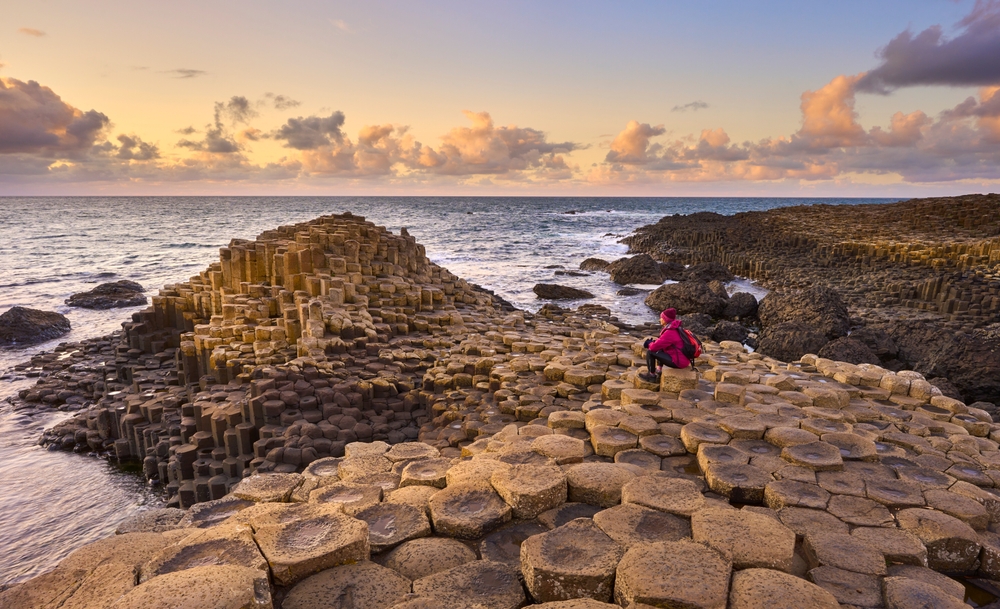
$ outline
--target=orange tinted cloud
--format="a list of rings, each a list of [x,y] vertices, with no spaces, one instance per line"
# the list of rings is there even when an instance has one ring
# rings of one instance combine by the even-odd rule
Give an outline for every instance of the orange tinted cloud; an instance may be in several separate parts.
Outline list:
[[[893,175],[911,183],[971,179],[1000,180],[1000,87],[989,87],[934,117],[919,111],[893,114],[885,126],[863,127],[855,110],[855,92],[862,75],[840,76],[801,97],[802,126],[794,133],[753,142],[735,141],[724,127],[708,127],[695,136],[669,137],[665,126],[630,120],[611,141],[604,160],[583,173],[572,158],[582,144],[550,141],[544,130],[514,125],[498,126],[488,112],[464,112],[468,124],[447,130],[436,145],[419,142],[405,126],[382,123],[351,130],[343,112],[290,118],[277,127],[253,124],[262,120],[256,108],[275,105],[276,95],[255,103],[240,95],[215,104],[212,120],[201,129],[182,128],[183,139],[167,149],[136,134],[109,134],[110,119],[94,109],[85,113],[60,99],[50,88],[31,82],[0,78],[0,180],[107,181],[305,181],[320,178],[381,180],[397,184],[426,183],[447,185],[573,183],[581,184],[740,181],[810,181],[840,179],[858,174]],[[287,156],[271,164],[254,162],[254,148],[269,139],[287,148]]]
[[[866,131],[854,110],[856,85],[865,75],[851,76],[840,75],[821,88],[802,94],[802,126],[795,134],[753,142],[733,143],[722,128],[704,130],[693,144],[689,138],[655,143],[651,140],[664,132],[632,120],[615,138],[605,163],[592,169],[585,178],[592,183],[630,183],[686,181],[694,182],[742,180],[759,181],[794,180],[810,181],[831,179],[848,174],[896,174],[909,183],[972,179],[1000,180],[1000,87],[983,88],[978,99],[970,98],[932,119],[919,110],[908,114],[897,112],[892,116],[887,130],[877,125]]]
[[[24,27],[20,27],[18,30],[19,33],[35,37],[42,37],[47,36],[45,32],[34,28]]]
[[[854,86],[862,75],[852,77],[840,75],[819,90],[803,93],[801,107],[803,123],[798,135],[814,148],[835,148],[859,145],[864,141],[865,131],[857,121],[857,114],[854,109]]]

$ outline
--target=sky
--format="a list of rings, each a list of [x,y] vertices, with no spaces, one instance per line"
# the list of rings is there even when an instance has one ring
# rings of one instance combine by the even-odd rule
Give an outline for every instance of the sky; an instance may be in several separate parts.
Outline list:
[[[730,1],[381,1],[179,0],[171,3],[52,0],[4,0],[0,22],[0,195],[427,195],[716,196],[931,196],[1000,191],[1000,0]]]

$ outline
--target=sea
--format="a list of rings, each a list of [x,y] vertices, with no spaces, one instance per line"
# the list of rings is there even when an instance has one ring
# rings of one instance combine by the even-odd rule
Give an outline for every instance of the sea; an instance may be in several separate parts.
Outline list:
[[[623,297],[605,273],[572,274],[588,256],[614,260],[628,253],[619,241],[637,228],[669,215],[709,211],[726,214],[796,205],[886,203],[900,199],[814,198],[574,198],[480,197],[0,197],[0,314],[15,305],[61,312],[70,319],[73,331],[59,339],[27,348],[0,349],[0,566],[0,585],[15,583],[49,570],[74,549],[111,534],[120,522],[138,512],[163,505],[163,495],[139,477],[108,462],[85,455],[49,451],[36,444],[42,430],[70,415],[58,412],[14,411],[6,399],[35,380],[11,372],[11,367],[61,343],[106,335],[119,329],[138,308],[95,311],[66,307],[65,298],[107,281],[126,279],[138,282],[152,293],[165,284],[185,281],[218,259],[218,250],[234,238],[251,239],[263,231],[329,214],[352,212],[396,233],[404,227],[425,247],[429,258],[462,278],[493,291],[519,308],[535,312],[542,304],[531,290],[536,283],[551,282],[587,289],[596,295],[589,302],[606,306],[622,321],[635,324],[657,319],[643,303],[645,293]],[[747,280],[737,280],[729,289],[766,294]]]

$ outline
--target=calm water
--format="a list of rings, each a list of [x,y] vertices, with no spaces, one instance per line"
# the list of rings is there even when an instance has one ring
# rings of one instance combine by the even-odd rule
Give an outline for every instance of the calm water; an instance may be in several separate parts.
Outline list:
[[[0,350],[0,376],[14,364],[63,341],[104,335],[119,328],[133,310],[91,311],[64,306],[66,297],[105,281],[130,278],[153,292],[163,284],[184,281],[218,259],[218,250],[234,238],[252,238],[264,230],[348,210],[396,232],[403,226],[426,247],[429,258],[463,278],[493,290],[520,308],[535,310],[541,305],[530,289],[543,280],[588,289],[597,296],[592,302],[610,307],[624,321],[637,322],[655,319],[642,303],[643,295],[622,298],[604,273],[583,277],[555,276],[556,269],[575,270],[587,256],[613,260],[627,252],[617,241],[635,229],[670,214],[710,211],[726,214],[800,204],[843,204],[889,202],[885,199],[619,198],[439,198],[435,197],[237,198],[192,197],[86,198],[7,198],[0,198],[0,313],[15,305],[58,311],[68,316],[74,329],[67,337],[28,349]],[[42,430],[59,419],[13,413],[0,401],[0,564],[4,565],[0,583],[14,581],[48,570],[71,549],[106,535],[125,517],[158,501],[138,480],[85,456],[48,452],[33,445]],[[31,384],[31,379],[0,380],[0,400]]]

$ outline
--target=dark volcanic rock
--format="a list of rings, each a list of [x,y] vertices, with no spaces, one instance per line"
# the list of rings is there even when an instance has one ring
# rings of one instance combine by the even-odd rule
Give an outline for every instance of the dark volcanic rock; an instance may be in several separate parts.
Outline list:
[[[877,325],[886,331],[899,348],[899,359],[909,364],[912,369],[928,377],[945,377],[956,386],[967,403],[977,401],[1000,402],[1000,341],[986,339],[962,332],[953,333],[943,329],[939,325],[919,320],[901,320]]]
[[[675,262],[658,262],[661,274],[665,280],[680,281],[684,280],[685,265]]]
[[[837,338],[826,345],[818,352],[819,357],[856,364],[866,363],[875,364],[879,364],[880,360],[874,352],[867,347],[865,343],[850,336]]]
[[[723,282],[718,280],[712,280],[708,282],[709,288],[718,296],[723,299],[727,301],[729,300],[729,295]]]
[[[731,281],[736,277],[724,266],[716,262],[704,262],[691,265],[685,270],[684,275],[685,279],[695,279],[708,282],[715,280],[725,282]]]
[[[621,285],[638,283],[639,284],[661,284],[663,280],[659,265],[649,254],[641,254],[628,258],[623,258],[615,261],[608,266],[612,281]]]
[[[685,315],[678,317],[683,323],[685,328],[700,337],[710,339],[711,337],[712,318],[708,315],[697,313]]]
[[[140,284],[126,280],[101,284],[89,291],[75,294],[65,301],[67,305],[77,307],[92,309],[106,309],[145,305],[148,301]]]
[[[651,293],[645,300],[646,305],[657,311],[661,311],[667,308],[675,308],[679,314],[702,313],[713,316],[718,316],[725,309],[726,301],[713,292],[706,282],[694,280],[661,286]]]
[[[719,342],[726,340],[738,342],[742,343],[748,338],[748,330],[742,325],[738,323],[730,321],[721,321],[716,324],[711,333],[712,340]]]
[[[881,328],[867,326],[852,331],[849,337],[862,342],[878,357],[883,360],[887,360],[895,358],[898,354],[898,347],[888,332]]]
[[[992,418],[995,423],[1000,419],[1000,409],[995,403],[981,401],[970,404],[970,408],[977,408],[986,411]]]
[[[802,291],[791,293],[781,293],[773,292],[767,295],[761,302],[758,309],[758,316],[763,328],[790,322],[806,325],[832,339],[847,335],[850,325],[847,307],[835,290],[824,287],[814,287]]]
[[[71,328],[69,320],[62,314],[15,306],[0,315],[0,346],[28,345],[51,340],[69,332]]]
[[[929,383],[941,390],[942,394],[948,397],[961,400],[962,398],[960,391],[947,379],[943,377],[928,378]]]
[[[586,258],[580,265],[580,270],[591,271],[596,271],[607,272],[608,268],[611,263],[602,259],[594,258]]]
[[[758,350],[763,354],[787,362],[795,361],[808,353],[818,353],[830,340],[813,326],[795,322],[784,322],[764,328],[760,333]]]
[[[594,298],[593,294],[585,290],[575,288],[556,284],[547,284],[541,283],[535,285],[533,289],[538,298],[554,300],[564,300],[585,299]]]
[[[743,292],[737,292],[731,296],[722,314],[724,317],[732,319],[743,319],[750,318],[756,315],[758,307],[758,302],[755,296],[749,293]]]

